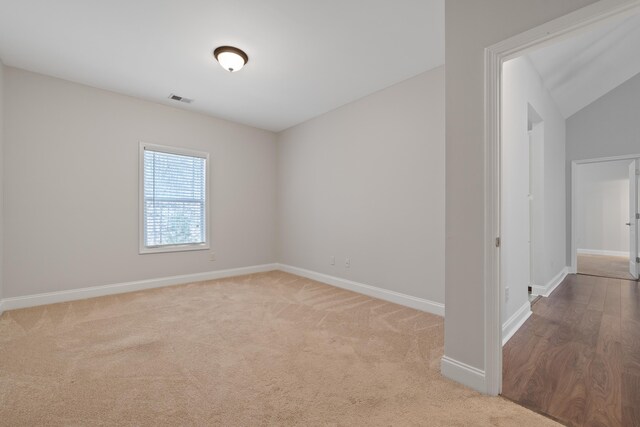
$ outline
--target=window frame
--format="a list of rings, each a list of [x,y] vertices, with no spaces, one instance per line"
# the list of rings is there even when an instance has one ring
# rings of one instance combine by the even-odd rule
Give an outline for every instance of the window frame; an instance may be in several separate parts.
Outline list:
[[[139,219],[138,223],[139,229],[138,237],[139,241],[139,254],[165,253],[210,250],[210,193],[209,189],[210,183],[209,177],[210,161],[209,153],[180,147],[167,146],[147,143],[140,141],[139,144],[139,163],[138,161],[139,177],[138,199],[139,205]],[[177,244],[157,246],[146,246],[145,241],[144,180],[144,154],[145,150],[192,157],[199,157],[205,159],[205,199],[204,203],[205,215],[205,224],[204,243],[184,244]]]

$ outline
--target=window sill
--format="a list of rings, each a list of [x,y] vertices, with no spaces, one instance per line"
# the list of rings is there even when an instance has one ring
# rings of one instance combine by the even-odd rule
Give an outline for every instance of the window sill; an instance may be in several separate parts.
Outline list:
[[[143,247],[139,248],[139,254],[141,255],[157,253],[169,253],[178,252],[197,251],[208,250],[211,248],[207,242],[203,244],[175,245],[168,246],[152,247]]]

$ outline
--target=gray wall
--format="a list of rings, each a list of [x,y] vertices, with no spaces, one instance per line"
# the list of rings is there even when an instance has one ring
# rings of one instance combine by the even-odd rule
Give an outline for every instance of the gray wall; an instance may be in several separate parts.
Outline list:
[[[640,73],[567,119],[567,161],[640,153]]]
[[[593,0],[482,0],[447,0],[445,4],[446,110],[446,278],[445,356],[484,371],[485,365],[484,307],[485,289],[483,280],[485,245],[496,236],[484,235],[484,202],[485,198],[484,175],[484,48],[594,2]]]
[[[13,68],[5,68],[6,157],[6,189],[5,298],[281,261],[287,264],[353,280],[438,302],[444,303],[444,67],[439,67],[276,135],[272,133]],[[212,179],[212,250],[216,250],[217,262],[211,262],[207,251],[138,255],[138,141],[191,148],[211,153]],[[351,269],[344,268],[345,257],[351,257]],[[335,255],[336,263],[331,267],[329,257]]]
[[[566,123],[567,135],[567,173],[566,177],[567,187],[567,242],[571,242],[571,162],[577,160],[635,154],[640,154],[640,73],[567,119]],[[569,244],[567,250],[567,259],[571,260],[571,249]]]
[[[524,56],[506,62],[503,67],[502,114],[501,239],[501,293],[504,301],[502,313],[503,326],[528,303],[528,286],[532,285],[535,292],[539,292],[556,276],[566,268],[565,245],[565,193],[564,189],[565,169],[565,120],[557,106],[528,57]],[[530,108],[535,110],[535,120],[541,120],[537,129],[539,136],[534,143],[532,163],[530,162],[528,125]],[[533,232],[530,245],[530,175],[533,179]],[[507,300],[505,290],[509,287],[509,299]],[[533,259],[533,270],[531,275],[531,259]],[[530,164],[534,170],[530,173]]]
[[[348,279],[441,303],[444,297],[444,67],[439,67],[289,129],[278,136],[279,158],[278,173],[280,261],[285,264]],[[351,258],[351,268],[345,268],[346,257]],[[330,264],[330,256],[337,258],[334,266]]]
[[[5,67],[0,59],[0,315],[2,312],[1,301],[3,297],[3,279],[4,267],[3,262],[4,222],[3,194],[4,188],[4,71]]]
[[[100,285],[270,263],[276,261],[276,137],[273,133],[17,69],[5,67],[5,173],[4,298]],[[217,261],[211,262],[207,251],[138,255],[138,153],[139,141],[190,148],[210,153],[211,161],[211,246],[217,255]]]

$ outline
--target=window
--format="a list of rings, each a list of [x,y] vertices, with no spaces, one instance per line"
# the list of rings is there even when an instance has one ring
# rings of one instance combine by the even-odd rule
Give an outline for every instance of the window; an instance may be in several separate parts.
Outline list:
[[[208,202],[207,192],[208,177],[208,154],[175,148],[140,143],[140,253],[166,252],[209,249],[207,234]]]

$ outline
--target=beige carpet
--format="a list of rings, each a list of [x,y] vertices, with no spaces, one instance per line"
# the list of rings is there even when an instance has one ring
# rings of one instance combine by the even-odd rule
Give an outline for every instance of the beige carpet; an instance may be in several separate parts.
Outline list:
[[[443,318],[362,296],[281,272],[273,272],[6,312],[0,318],[0,424],[11,426],[59,425],[87,426],[98,425],[212,425],[235,426],[275,425],[314,425],[542,426],[556,423],[501,398],[486,397],[447,380],[439,374],[439,360],[443,351]]]

